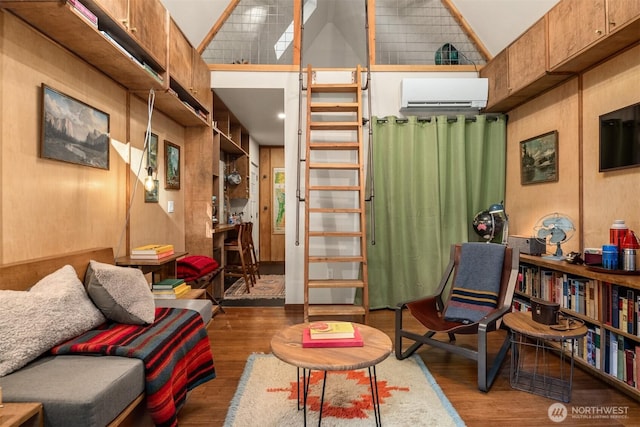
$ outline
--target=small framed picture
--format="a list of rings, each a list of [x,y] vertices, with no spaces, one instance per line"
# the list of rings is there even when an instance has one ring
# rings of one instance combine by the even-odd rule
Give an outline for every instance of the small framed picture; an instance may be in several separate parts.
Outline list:
[[[158,154],[158,135],[150,132],[149,137],[148,145],[149,166],[153,167],[154,172],[158,170],[157,162]],[[145,135],[146,137],[146,132]]]
[[[165,176],[165,189],[176,190],[180,189],[180,148],[179,146],[169,141],[165,140],[165,161],[166,165]]]
[[[159,201],[158,191],[159,187],[159,182],[158,180],[154,180],[154,188],[151,192],[145,189],[145,203],[158,203]]]
[[[558,131],[552,131],[520,142],[521,174],[521,184],[526,185],[538,183],[552,182],[558,181]]]

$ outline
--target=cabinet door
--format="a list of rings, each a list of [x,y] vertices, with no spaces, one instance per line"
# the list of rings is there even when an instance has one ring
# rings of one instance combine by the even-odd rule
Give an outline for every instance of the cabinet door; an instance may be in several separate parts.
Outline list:
[[[193,48],[175,22],[171,19],[170,23],[169,64],[169,72],[172,78],[183,88],[188,89],[191,84],[192,74]]]
[[[96,4],[97,4],[107,13],[118,23],[125,28],[127,28],[129,20],[129,0],[94,0]]]
[[[508,67],[508,55],[506,49],[499,53],[490,61],[483,68],[480,73],[481,77],[489,79],[488,99],[486,111],[494,111],[490,109],[509,96]]]
[[[640,1],[636,0],[608,0],[608,29],[609,33],[615,32],[618,29],[623,27],[624,25],[640,15]]]
[[[509,68],[508,75],[509,89],[510,93],[515,92],[534,82],[546,73],[546,57],[547,55],[546,42],[545,19],[541,19],[512,44],[508,48],[508,53],[509,57],[508,64]]]
[[[549,65],[551,69],[559,65],[599,39],[606,35],[605,14],[605,0],[562,0],[548,12],[549,24]]]
[[[136,41],[164,68],[166,68],[167,60],[167,43],[168,31],[167,27],[168,15],[167,11],[159,0],[130,0],[129,5],[130,21],[129,30]]]
[[[211,111],[212,107],[211,73],[206,62],[201,57],[198,52],[194,48],[192,84],[192,91],[193,95],[207,111]]]

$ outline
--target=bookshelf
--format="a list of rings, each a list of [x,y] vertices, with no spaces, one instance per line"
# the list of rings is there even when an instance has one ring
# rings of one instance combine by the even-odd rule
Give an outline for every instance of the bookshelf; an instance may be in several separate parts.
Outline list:
[[[638,379],[634,374],[640,367],[640,274],[614,274],[597,268],[548,259],[543,257],[520,254],[519,279],[514,298],[514,310],[526,311],[530,309],[530,298],[535,297],[560,303],[561,312],[584,321],[589,333],[577,345],[576,364],[582,368],[629,395],[640,402],[640,386]]]

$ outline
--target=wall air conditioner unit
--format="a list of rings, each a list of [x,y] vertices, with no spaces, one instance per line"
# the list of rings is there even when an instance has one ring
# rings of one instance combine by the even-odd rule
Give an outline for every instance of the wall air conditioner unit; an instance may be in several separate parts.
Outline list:
[[[430,112],[438,111],[479,110],[486,107],[488,92],[488,78],[404,78],[401,83],[401,111],[426,111]]]

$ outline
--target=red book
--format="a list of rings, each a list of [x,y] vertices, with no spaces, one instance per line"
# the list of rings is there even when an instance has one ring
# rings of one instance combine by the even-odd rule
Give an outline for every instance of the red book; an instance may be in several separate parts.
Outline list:
[[[302,339],[302,348],[324,348],[347,347],[360,347],[364,346],[364,342],[357,326],[355,329],[355,334],[354,338],[330,339],[312,339],[308,328],[304,328]]]

